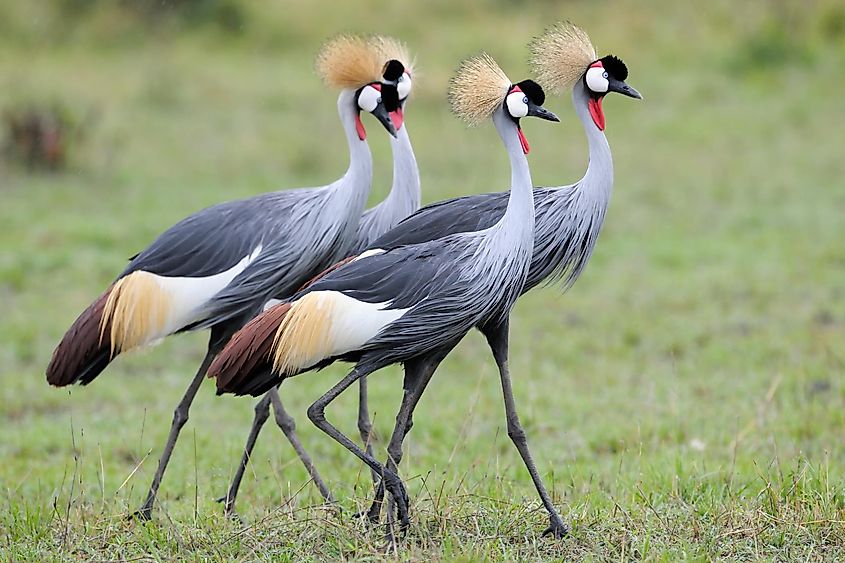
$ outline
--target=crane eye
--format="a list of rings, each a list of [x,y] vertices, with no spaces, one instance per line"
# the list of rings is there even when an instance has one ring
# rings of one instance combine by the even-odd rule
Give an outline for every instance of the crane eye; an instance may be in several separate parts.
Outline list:
[[[589,89],[595,93],[604,93],[608,92],[609,86],[609,80],[608,73],[601,67],[592,67],[587,70],[585,81]]]
[[[398,80],[397,88],[399,100],[402,101],[406,99],[410,93],[413,85],[410,75],[406,71]]]
[[[516,91],[509,94],[506,98],[506,107],[508,112],[512,117],[517,118],[525,117],[528,113],[528,99],[524,93]]]
[[[361,89],[360,94],[359,92],[357,103],[360,109],[369,112],[373,112],[381,101],[381,92],[371,85],[367,85]]]

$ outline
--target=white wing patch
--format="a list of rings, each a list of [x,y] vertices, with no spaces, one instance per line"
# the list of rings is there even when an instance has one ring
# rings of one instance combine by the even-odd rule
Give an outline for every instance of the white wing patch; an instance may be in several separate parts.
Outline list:
[[[152,345],[183,327],[200,320],[198,310],[216,294],[223,289],[260,254],[262,247],[258,246],[252,253],[227,270],[211,276],[201,277],[167,277],[140,270],[132,273],[117,281],[110,292],[101,323],[101,335],[104,335],[108,325],[112,351],[124,351],[141,346]]]
[[[258,256],[263,248],[259,245],[250,255],[244,257],[235,265],[227,270],[211,276],[203,277],[169,277],[159,276],[162,288],[172,296],[174,302],[168,325],[165,327],[166,335],[201,319],[196,317],[198,309],[205,304],[219,292],[230,284],[234,278],[246,269]]]
[[[295,301],[278,329],[274,344],[274,371],[289,375],[313,366],[322,360],[357,350],[381,332],[388,325],[403,316],[409,309],[385,309],[390,303],[369,303],[357,300],[338,291],[314,291]]]
[[[383,249],[370,249],[363,252],[353,259],[352,262],[353,262],[372,256],[382,254],[386,251]]]

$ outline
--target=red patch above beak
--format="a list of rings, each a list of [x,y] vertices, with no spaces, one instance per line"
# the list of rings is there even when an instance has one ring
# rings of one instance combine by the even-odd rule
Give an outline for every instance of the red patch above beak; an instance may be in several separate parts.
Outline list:
[[[596,99],[591,97],[589,100],[588,105],[589,110],[595,124],[602,132],[605,128],[605,118],[602,107],[603,96]]]
[[[518,134],[519,138],[524,154],[528,155],[530,151],[530,147],[526,138],[521,128],[518,125]]]
[[[360,140],[362,141],[366,140],[366,132],[360,116],[360,112],[356,114],[355,121],[356,131]]]
[[[402,128],[403,123],[404,119],[403,110],[401,107],[396,110],[389,113],[391,119],[397,131]]]

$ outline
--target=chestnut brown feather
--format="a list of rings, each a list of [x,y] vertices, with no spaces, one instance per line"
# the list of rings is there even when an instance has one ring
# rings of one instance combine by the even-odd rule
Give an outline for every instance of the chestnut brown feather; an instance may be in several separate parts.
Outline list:
[[[272,363],[272,350],[277,330],[291,307],[290,303],[283,303],[275,306],[253,319],[234,335],[220,354],[214,359],[207,373],[208,377],[217,379],[218,391],[237,392],[240,387],[249,382],[251,374],[259,369],[267,369]]]
[[[52,385],[60,387],[79,382],[86,384],[95,378],[108,364],[112,358],[110,336],[110,321],[106,321],[105,329],[101,338],[101,322],[106,303],[113,288],[113,285],[78,316],[54,351],[46,372],[47,382]]]

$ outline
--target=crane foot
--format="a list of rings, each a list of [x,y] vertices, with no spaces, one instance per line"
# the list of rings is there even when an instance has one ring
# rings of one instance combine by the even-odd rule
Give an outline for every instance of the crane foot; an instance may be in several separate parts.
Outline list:
[[[564,523],[555,515],[550,515],[550,526],[542,533],[542,537],[551,536],[555,539],[563,539],[568,533],[568,529]]]

